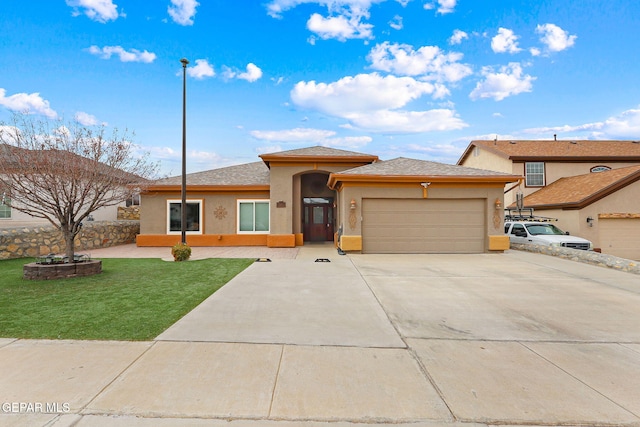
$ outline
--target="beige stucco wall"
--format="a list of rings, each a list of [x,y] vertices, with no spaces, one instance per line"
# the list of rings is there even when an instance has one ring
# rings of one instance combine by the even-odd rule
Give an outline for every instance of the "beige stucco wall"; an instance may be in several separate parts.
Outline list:
[[[313,166],[307,165],[283,166],[276,166],[272,165],[270,170],[271,210],[271,234],[285,234],[300,233],[301,214],[300,209],[301,199],[305,193],[301,183],[301,175],[308,173],[328,173],[339,172],[353,167],[328,166],[318,165],[318,169],[314,169]],[[286,208],[277,208],[277,201],[282,201],[286,204]],[[328,188],[326,194],[333,194]],[[296,219],[294,222],[294,213]]]
[[[569,231],[571,235],[576,235],[590,240],[596,248],[601,247],[600,234],[598,220],[598,215],[605,213],[640,213],[640,180],[610,195],[587,206],[580,210],[563,210],[559,209],[545,210],[537,209],[535,214],[559,219],[556,223],[562,230]],[[593,218],[593,226],[590,227],[586,221],[587,217]],[[602,248],[604,253],[607,253],[606,248]]]
[[[477,150],[475,147],[463,161],[462,166],[508,173],[512,173],[512,164],[511,160],[479,148]]]
[[[269,192],[254,192],[241,193],[209,193],[187,192],[187,200],[203,200],[203,219],[204,225],[203,234],[235,234],[237,227],[237,201],[241,199],[269,199]],[[154,235],[167,233],[167,200],[181,200],[181,193],[170,193],[142,194],[141,199],[141,222],[140,233]]]

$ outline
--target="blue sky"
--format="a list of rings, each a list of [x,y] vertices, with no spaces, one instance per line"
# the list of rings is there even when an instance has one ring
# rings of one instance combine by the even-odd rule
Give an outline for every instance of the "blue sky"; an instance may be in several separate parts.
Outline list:
[[[188,170],[192,172],[257,160],[259,154],[316,145],[370,153],[386,159],[402,156],[454,164],[471,139],[552,139],[554,134],[563,139],[640,139],[640,73],[638,69],[640,2],[633,0],[265,0],[1,0],[0,5],[0,58],[0,120],[8,120],[12,111],[28,111],[41,116],[135,131],[134,141],[161,163],[163,174],[176,175],[180,172],[182,129],[182,57],[189,59],[187,86],[187,118]]]

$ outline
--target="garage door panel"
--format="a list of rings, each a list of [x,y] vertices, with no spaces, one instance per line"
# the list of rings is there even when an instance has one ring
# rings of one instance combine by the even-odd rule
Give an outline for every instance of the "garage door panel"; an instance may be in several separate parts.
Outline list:
[[[599,225],[600,243],[603,253],[633,260],[640,260],[640,218],[607,218],[599,220]]]
[[[370,253],[479,253],[485,251],[485,200],[477,199],[363,199],[363,252]]]

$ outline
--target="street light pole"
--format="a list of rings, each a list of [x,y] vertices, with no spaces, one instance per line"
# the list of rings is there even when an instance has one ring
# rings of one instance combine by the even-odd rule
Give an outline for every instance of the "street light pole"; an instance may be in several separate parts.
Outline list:
[[[186,58],[182,58],[180,61],[183,67],[183,117],[182,140],[182,175],[181,198],[181,242],[186,245],[186,177],[186,69],[189,62]]]

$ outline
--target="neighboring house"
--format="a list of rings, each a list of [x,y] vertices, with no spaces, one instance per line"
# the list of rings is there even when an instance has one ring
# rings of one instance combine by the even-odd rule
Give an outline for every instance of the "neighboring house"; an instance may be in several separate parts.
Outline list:
[[[34,217],[24,212],[18,210],[14,207],[20,206],[20,200],[13,197],[8,189],[2,187],[2,183],[0,180],[0,228],[5,228],[29,225],[51,224],[48,220]],[[134,194],[129,198],[116,205],[99,208],[91,214],[91,219],[97,221],[114,221],[117,219],[118,207],[122,206],[139,205],[139,195]],[[29,151],[21,148],[17,148],[6,144],[0,144],[0,156],[10,156],[19,153],[20,156],[28,155]],[[73,162],[87,161],[77,155],[68,153]],[[130,177],[132,182],[141,181],[139,177],[132,175]]]
[[[508,239],[502,231],[503,188],[510,183],[517,182],[520,177],[509,174],[404,158],[380,161],[377,156],[317,146],[313,147],[260,155],[262,161],[201,172],[187,175],[187,243],[193,246],[244,246],[293,247],[316,241],[334,241],[342,250],[369,253],[480,253],[508,249]],[[180,241],[181,227],[181,176],[156,181],[141,196],[141,233],[136,241],[139,246],[170,246]]]
[[[524,195],[523,204],[525,208],[533,208],[536,214],[558,219],[558,225],[569,232],[591,240],[604,253],[640,260],[640,174],[640,141],[551,140],[537,141],[496,141],[472,141],[458,161],[458,165],[494,170],[523,176],[525,180],[519,185],[506,187],[505,201],[507,206],[515,207],[515,195],[518,191]]]

